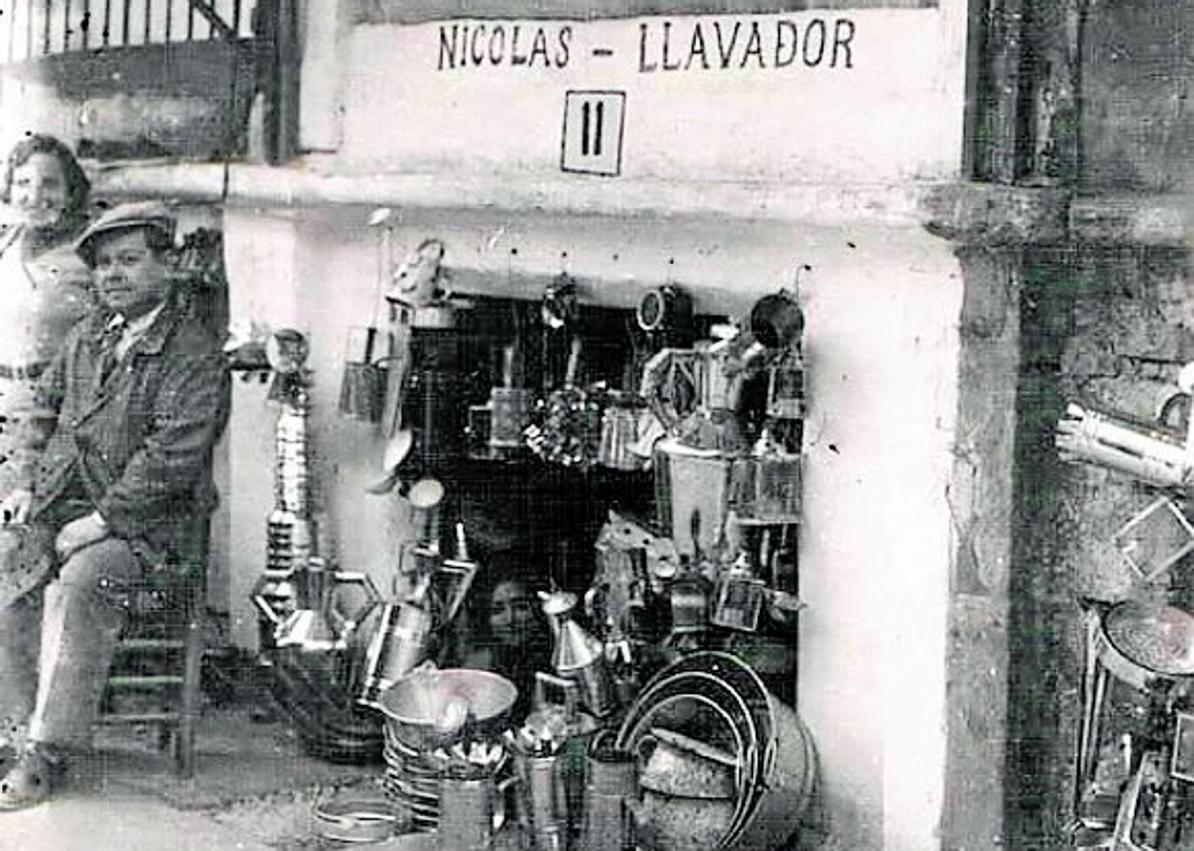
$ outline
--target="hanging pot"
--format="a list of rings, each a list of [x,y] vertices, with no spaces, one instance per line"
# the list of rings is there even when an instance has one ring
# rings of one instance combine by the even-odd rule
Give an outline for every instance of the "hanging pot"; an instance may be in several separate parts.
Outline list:
[[[381,334],[376,327],[354,327],[349,330],[346,356],[342,376],[339,404],[340,413],[351,418],[374,423],[380,421],[386,384],[384,369],[378,364],[376,354]]]
[[[751,332],[757,341],[769,349],[782,349],[797,343],[800,339],[804,326],[804,317],[794,294],[786,289],[762,298],[751,309],[749,325]]]

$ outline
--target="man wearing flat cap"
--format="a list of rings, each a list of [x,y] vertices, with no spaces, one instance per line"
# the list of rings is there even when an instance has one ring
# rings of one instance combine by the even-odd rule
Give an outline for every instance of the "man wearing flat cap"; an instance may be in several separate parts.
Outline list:
[[[31,539],[54,542],[48,573],[27,592],[0,597],[0,714],[10,746],[0,785],[0,809],[18,809],[47,799],[67,757],[90,749],[91,731],[119,635],[141,591],[197,581],[202,568],[203,538],[214,499],[210,473],[212,450],[227,417],[229,385],[217,341],[189,316],[171,261],[176,221],[164,204],[146,203],[117,206],[95,221],[75,247],[92,271],[94,291],[101,309],[74,327],[39,384],[38,403],[44,407],[47,436],[36,465],[26,475],[28,487],[8,494],[0,505],[0,521],[29,530]]]

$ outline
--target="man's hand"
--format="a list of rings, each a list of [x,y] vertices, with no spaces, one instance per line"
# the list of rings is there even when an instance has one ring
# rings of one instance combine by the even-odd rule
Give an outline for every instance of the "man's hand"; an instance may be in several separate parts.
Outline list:
[[[28,516],[32,502],[32,492],[27,489],[17,489],[10,492],[0,503],[0,525],[21,524],[25,522]]]
[[[55,548],[60,560],[64,562],[76,552],[107,537],[108,533],[108,527],[102,516],[97,512],[92,512],[65,525],[59,532],[55,541]]]

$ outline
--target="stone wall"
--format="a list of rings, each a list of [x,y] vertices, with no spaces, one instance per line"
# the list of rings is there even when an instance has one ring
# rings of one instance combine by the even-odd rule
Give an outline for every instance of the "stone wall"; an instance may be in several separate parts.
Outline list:
[[[1083,647],[1078,598],[1084,596],[1114,601],[1128,598],[1163,599],[1171,593],[1165,578],[1141,585],[1110,541],[1116,530],[1157,495],[1124,476],[1093,467],[1061,464],[1053,444],[1054,427],[1066,401],[1075,400],[1098,410],[1151,418],[1159,400],[1173,388],[1179,364],[1194,356],[1194,308],[1190,307],[1185,254],[1175,248],[1067,248],[1033,251],[1026,259],[1022,299],[1022,356],[1019,400],[1010,626],[1011,631],[1009,749],[1007,801],[1010,848],[1066,848],[1065,828],[1070,821]],[[1175,586],[1194,577],[1193,564],[1183,564],[1173,574]]]
[[[1095,4],[1092,8],[1085,28],[1082,61],[1082,107],[1083,183],[1089,187],[1162,191],[1194,188],[1194,169],[1187,166],[1194,154],[1194,114],[1188,103],[1194,72],[1194,2],[1190,0],[1142,0],[1130,3]]]

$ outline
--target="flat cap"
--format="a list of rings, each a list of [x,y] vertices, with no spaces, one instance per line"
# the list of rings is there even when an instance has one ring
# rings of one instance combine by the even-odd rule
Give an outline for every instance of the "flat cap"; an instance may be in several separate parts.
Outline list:
[[[84,232],[75,242],[75,252],[90,266],[94,266],[94,241],[97,236],[114,231],[137,228],[150,228],[159,231],[169,242],[173,243],[177,221],[167,205],[157,201],[146,201],[121,204],[107,211],[88,226]]]

